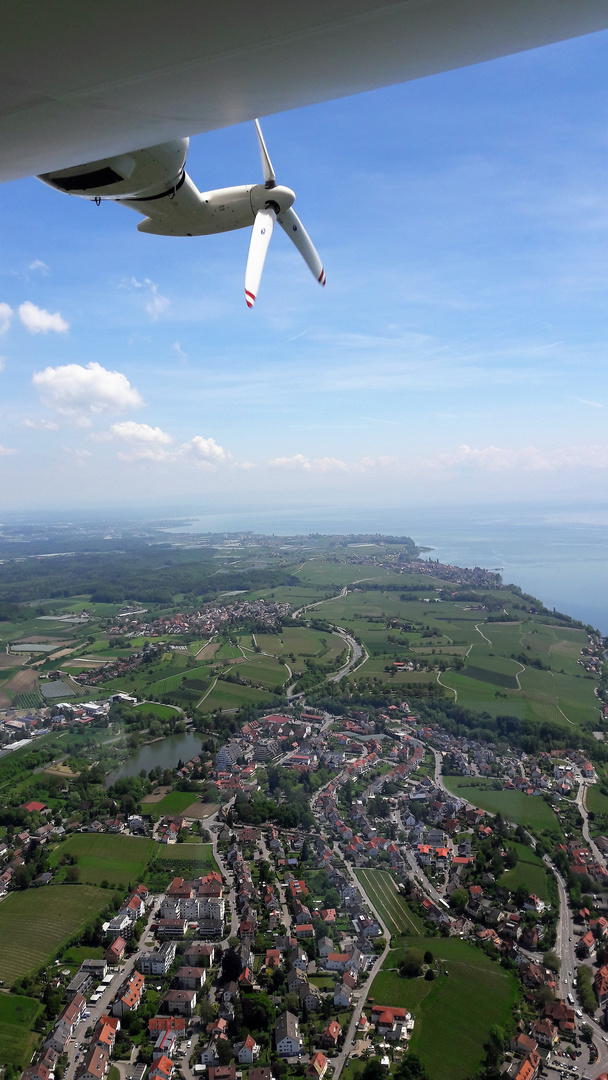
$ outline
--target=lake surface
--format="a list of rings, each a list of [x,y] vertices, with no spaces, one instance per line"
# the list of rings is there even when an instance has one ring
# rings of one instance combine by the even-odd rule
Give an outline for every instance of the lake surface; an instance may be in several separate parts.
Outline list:
[[[161,740],[142,747],[119,768],[113,771],[106,777],[105,786],[109,787],[117,780],[138,775],[143,768],[148,772],[157,766],[164,769],[176,767],[180,759],[185,762],[198,755],[201,750],[202,735],[198,732],[188,732],[180,734],[171,735]]]
[[[456,565],[493,569],[501,567],[503,582],[516,584],[546,604],[594,626],[608,635],[608,507],[605,503],[571,508],[549,504],[539,507],[525,504],[476,507],[399,508],[338,510],[326,507],[208,514],[194,517],[188,525],[175,530],[184,533],[252,531],[277,536],[312,533],[379,533],[411,536],[418,544],[432,548],[431,557]]]

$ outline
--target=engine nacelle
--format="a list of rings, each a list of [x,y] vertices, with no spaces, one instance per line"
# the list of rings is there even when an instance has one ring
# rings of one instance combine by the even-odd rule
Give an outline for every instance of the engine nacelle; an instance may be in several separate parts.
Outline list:
[[[118,201],[151,198],[173,191],[183,182],[184,170],[190,139],[180,139],[125,154],[43,174],[38,177],[42,182],[59,191],[93,200]]]

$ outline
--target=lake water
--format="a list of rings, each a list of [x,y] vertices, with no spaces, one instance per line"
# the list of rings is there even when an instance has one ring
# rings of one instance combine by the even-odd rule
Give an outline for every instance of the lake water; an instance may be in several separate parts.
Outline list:
[[[171,735],[161,740],[142,747],[119,768],[108,774],[105,782],[106,788],[119,779],[138,775],[143,768],[148,772],[157,766],[164,769],[176,767],[180,759],[185,762],[200,754],[202,737],[199,732],[187,732],[181,734]]]
[[[336,510],[328,507],[209,514],[198,516],[178,531],[187,533],[252,531],[276,536],[312,533],[359,533],[374,532],[397,535],[410,535],[418,544],[432,547],[432,557],[448,563],[492,569],[500,567],[504,583],[513,583],[540,599],[548,607],[557,609],[594,626],[608,635],[608,506],[603,504],[574,507],[517,505],[479,507],[401,508]]]

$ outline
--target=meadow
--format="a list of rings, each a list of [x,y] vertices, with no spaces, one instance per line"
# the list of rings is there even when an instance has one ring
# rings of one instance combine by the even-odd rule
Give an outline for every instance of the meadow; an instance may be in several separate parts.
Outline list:
[[[213,853],[212,844],[195,844],[157,845],[156,858],[162,862],[168,864],[172,862],[188,862],[193,864],[192,870],[196,867],[197,871],[206,871],[217,868]]]
[[[174,790],[165,795],[160,801],[152,802],[142,801],[142,809],[144,813],[149,814],[155,819],[159,818],[166,815],[178,815],[182,813],[195,802],[195,797],[192,792],[185,792]]]
[[[79,880],[90,885],[99,885],[105,880],[111,885],[126,890],[129,884],[134,885],[141,880],[156,845],[149,839],[113,834],[78,833],[71,836],[57,847],[50,857],[51,867],[57,866],[60,858],[65,855],[76,856]]]
[[[415,1015],[415,1026],[410,1044],[412,1051],[418,1054],[426,1067],[432,1080],[461,1080],[476,1075],[484,1058],[484,1043],[493,1024],[504,1025],[518,994],[517,983],[513,974],[503,969],[478,948],[457,938],[407,938],[407,946],[431,951],[435,959],[440,961],[440,973],[434,981],[400,978],[396,969],[403,955],[403,949],[391,950],[382,969],[374,980],[370,992],[376,1003],[406,1007]]]
[[[500,812],[506,819],[535,831],[546,829],[561,837],[561,828],[553,811],[541,796],[529,796],[515,790],[495,790],[486,782],[481,782],[480,786],[472,785],[470,777],[448,776],[443,777],[446,788],[475,806],[493,813]]]
[[[529,847],[524,844],[511,843],[507,846],[515,850],[518,857],[517,865],[512,869],[503,873],[499,879],[498,884],[507,888],[513,892],[520,886],[525,886],[529,893],[534,894],[544,901],[549,901],[549,894],[546,870],[541,858]]]
[[[27,1066],[39,1037],[32,1029],[35,1021],[42,1009],[42,1005],[33,999],[23,996],[0,994],[0,1064],[5,1065],[10,1064],[21,1071]]]
[[[106,891],[90,885],[51,885],[45,887],[10,893],[0,906],[0,938],[3,944],[0,954],[0,977],[8,985],[37,969],[49,961],[60,946],[66,943],[107,906],[111,895]]]

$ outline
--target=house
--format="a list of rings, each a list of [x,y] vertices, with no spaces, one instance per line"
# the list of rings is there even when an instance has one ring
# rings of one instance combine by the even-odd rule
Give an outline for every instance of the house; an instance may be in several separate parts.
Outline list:
[[[236,1068],[234,1062],[232,1062],[228,1065],[220,1066],[211,1066],[208,1071],[209,1073],[209,1080],[236,1080]]]
[[[105,952],[105,957],[106,963],[110,966],[115,966],[123,959],[126,946],[126,941],[120,935],[114,939],[114,940]]]
[[[589,929],[579,940],[576,947],[577,956],[584,958],[588,957],[593,959],[596,952],[596,940],[593,931]]]
[[[519,1069],[513,1073],[514,1080],[536,1080],[539,1072],[542,1059],[536,1050],[534,1050],[524,1058]]]
[[[176,949],[175,941],[167,941],[157,950],[141,954],[137,961],[139,969],[144,975],[166,975],[175,959]]]
[[[327,1058],[320,1052],[316,1052],[312,1056],[306,1072],[307,1076],[318,1080],[322,1080],[326,1073],[329,1063]]]
[[[325,936],[319,939],[317,945],[320,957],[325,958],[331,953],[333,953],[335,948],[333,940],[329,937]]]
[[[352,994],[350,988],[343,983],[335,989],[333,997],[333,1004],[342,1008],[347,1008],[350,1006],[352,999]]]
[[[556,1025],[550,1019],[542,1019],[532,1024],[531,1029],[531,1033],[537,1044],[546,1049],[553,1049],[559,1043],[559,1037]]]
[[[113,1009],[113,1015],[121,1017],[137,1010],[140,1003],[145,981],[144,976],[140,973],[136,971],[131,976],[127,982],[123,987],[121,995],[114,1004]]]
[[[252,1036],[248,1034],[244,1041],[236,1044],[233,1049],[236,1058],[240,1064],[245,1064],[249,1065],[254,1063],[257,1059],[260,1052],[260,1048]]]
[[[175,972],[175,978],[179,989],[188,990],[197,990],[202,988],[206,980],[206,973],[204,968],[182,966]]]
[[[153,1036],[161,1031],[174,1031],[179,1035],[184,1035],[186,1028],[185,1018],[178,1016],[160,1015],[150,1018],[148,1025],[150,1036]]]
[[[522,1057],[526,1056],[536,1049],[537,1045],[534,1039],[525,1034],[520,1031],[511,1043],[511,1050],[517,1055]]]
[[[154,1061],[148,1074],[148,1080],[171,1080],[175,1068],[174,1064],[168,1056],[162,1055]]]
[[[165,1056],[172,1059],[177,1048],[178,1036],[177,1032],[173,1030],[164,1030],[159,1032],[153,1048],[153,1061],[160,1057]]]
[[[196,990],[178,990],[168,990],[163,999],[163,1004],[167,1009],[170,1014],[176,1014],[184,1016],[189,1016],[193,1015],[196,1007],[197,995]]]
[[[302,1044],[299,1033],[298,1017],[288,1011],[286,1011],[277,1018],[275,1025],[275,1044],[277,1052],[281,1057],[293,1057],[298,1055],[301,1051]]]
[[[83,1061],[76,1073],[78,1080],[103,1080],[109,1070],[110,1065],[108,1052],[102,1046],[94,1045],[85,1054]]]
[[[215,945],[211,943],[192,942],[186,949],[183,959],[185,965],[196,967],[202,967],[200,966],[210,967],[214,961],[215,953]]]
[[[324,1047],[329,1048],[335,1048],[341,1035],[341,1025],[335,1020],[331,1020],[324,1030],[321,1037],[321,1041]]]
[[[598,1000],[598,1004],[601,1006],[605,1005],[608,1000],[608,964],[603,964],[594,975],[594,987]]]
[[[339,971],[341,972],[347,969],[351,957],[351,953],[334,953],[336,952],[328,954],[325,960],[324,967],[328,970]]]

